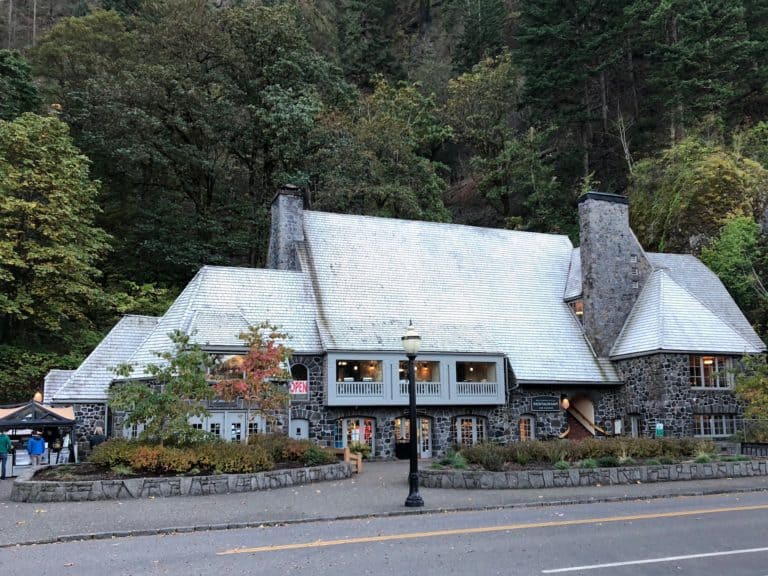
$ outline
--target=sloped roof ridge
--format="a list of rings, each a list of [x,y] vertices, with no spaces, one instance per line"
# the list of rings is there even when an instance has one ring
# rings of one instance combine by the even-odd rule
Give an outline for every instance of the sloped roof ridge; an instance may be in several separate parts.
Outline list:
[[[729,317],[722,314],[718,310],[714,310],[697,296],[674,279],[671,275],[668,266],[662,265],[654,268],[654,272],[658,270],[663,273],[673,284],[684,291],[707,310],[718,318],[722,322],[748,343],[750,343],[742,333],[739,327],[734,325],[731,321]],[[702,262],[699,258],[692,254],[662,253],[656,253],[664,256],[683,257],[698,262]],[[704,265],[704,268],[720,282],[722,282],[716,274],[710,270],[708,266]]]
[[[236,266],[214,265],[210,265],[206,264],[201,267],[196,276],[204,271],[235,271],[249,273],[265,273],[281,275],[297,275],[304,274],[304,271],[300,270],[287,270],[271,268],[259,268],[247,266]],[[190,282],[191,284],[194,280],[194,276]]]
[[[657,270],[654,270],[643,286],[633,306],[611,348],[609,352],[609,357],[613,356],[617,348],[622,341],[626,332],[631,324],[631,322],[638,313],[639,315],[639,305],[644,301],[646,292],[652,290],[652,282],[656,276]],[[662,307],[660,300],[656,315],[657,319],[660,315],[659,312]]]
[[[101,349],[111,344],[115,337],[120,331],[120,326],[130,319],[138,318],[150,320],[156,320],[155,325],[156,327],[161,317],[146,315],[139,315],[127,314],[122,316],[118,322],[112,327],[106,335],[88,355],[77,369],[72,370],[70,376],[56,391],[53,395],[53,399],[70,387],[73,381],[81,372],[85,374],[92,370],[93,361],[89,362],[90,358],[98,358],[97,352]],[[154,329],[148,330],[147,334],[142,340],[142,344],[152,333]]]
[[[479,226],[449,222],[443,222],[387,217],[368,215],[344,214],[331,212],[312,210],[304,210],[304,213],[310,215],[328,216],[334,218],[345,219],[372,220],[391,223],[396,222],[402,222],[413,223],[430,227],[450,227],[474,230],[490,230],[517,235],[522,235],[537,236],[566,239],[570,242],[570,239],[567,234],[562,234],[542,232],[518,230],[514,230],[505,228],[495,228],[484,226]]]

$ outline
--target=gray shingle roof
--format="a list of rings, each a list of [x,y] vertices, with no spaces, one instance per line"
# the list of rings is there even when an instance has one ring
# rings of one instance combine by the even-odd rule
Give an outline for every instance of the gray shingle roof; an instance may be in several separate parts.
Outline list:
[[[598,360],[591,351],[578,322],[563,299],[573,248],[565,236],[422,222],[311,212],[303,213],[306,247],[318,304],[318,327],[326,350],[401,351],[400,338],[411,318],[422,337],[422,351],[435,353],[462,352],[495,352],[507,355],[520,382],[619,382],[615,369],[605,360]]]
[[[683,254],[672,254],[648,253],[648,258],[654,268],[666,270],[671,278],[695,297],[719,318],[735,330],[757,350],[765,350],[765,345],[749,323],[718,277],[697,258],[691,255]]]
[[[684,287],[677,283],[666,269],[657,269],[651,275],[642,290],[611,352],[611,358],[627,357],[663,351],[739,354],[760,352],[763,347],[756,347]]]
[[[157,353],[173,350],[173,344],[167,335],[176,330],[192,335],[192,340],[206,348],[221,347],[232,349],[244,349],[244,343],[238,336],[250,327],[268,321],[279,326],[290,335],[288,346],[298,352],[311,353],[321,352],[322,348],[315,323],[316,311],[308,275],[298,272],[263,269],[205,266],[195,276],[164,315],[151,334],[129,359],[134,368],[133,378],[147,377],[146,364],[160,364]]]
[[[571,300],[580,297],[582,293],[581,262],[580,248],[577,247],[572,250],[570,264],[566,286],[563,297],[566,300]]]
[[[44,387],[43,394],[44,402],[49,402],[54,395],[69,379],[75,370],[52,369],[46,375],[44,379]]]
[[[132,315],[127,315],[122,318],[83,362],[57,390],[50,394],[46,391],[45,398],[47,402],[58,403],[97,401],[103,401],[107,399],[109,385],[115,376],[113,369],[127,360],[148,336],[157,324],[159,319],[155,317]]]

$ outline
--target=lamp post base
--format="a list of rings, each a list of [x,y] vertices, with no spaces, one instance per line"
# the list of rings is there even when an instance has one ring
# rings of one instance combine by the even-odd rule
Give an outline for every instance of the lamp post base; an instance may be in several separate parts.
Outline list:
[[[420,507],[424,506],[424,502],[418,490],[419,478],[418,473],[414,474],[409,475],[410,492],[405,502],[405,507]]]

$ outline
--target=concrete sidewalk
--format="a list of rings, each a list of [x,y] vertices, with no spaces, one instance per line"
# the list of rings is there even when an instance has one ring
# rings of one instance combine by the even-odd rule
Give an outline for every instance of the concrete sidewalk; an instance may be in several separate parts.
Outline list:
[[[18,503],[10,501],[11,480],[0,481],[0,547],[80,539],[243,527],[306,521],[431,512],[584,503],[604,501],[635,500],[722,493],[768,490],[768,477],[609,486],[531,490],[466,490],[420,489],[426,505],[421,509],[407,509],[403,504],[408,493],[408,461],[366,462],[364,473],[345,480],[258,492],[199,497],[185,497],[111,501],[56,503]]]

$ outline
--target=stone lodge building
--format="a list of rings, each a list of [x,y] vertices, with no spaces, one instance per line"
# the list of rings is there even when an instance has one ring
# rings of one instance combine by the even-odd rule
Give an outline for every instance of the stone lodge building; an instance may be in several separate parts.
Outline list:
[[[155,352],[173,349],[168,333],[180,329],[222,361],[245,351],[238,334],[267,320],[290,334],[292,376],[297,382],[284,426],[292,436],[311,439],[330,447],[365,441],[377,457],[393,457],[408,437],[406,363],[400,339],[411,319],[423,339],[416,366],[420,451],[424,458],[485,439],[514,440],[618,434],[724,437],[732,434],[743,409],[733,396],[730,368],[741,355],[761,352],[766,348],[716,276],[693,256],[644,252],[629,227],[626,197],[588,192],[579,205],[581,248],[574,248],[566,236],[424,222],[304,211],[302,193],[289,187],[277,194],[272,206],[272,225],[267,269],[204,266],[161,318],[125,316],[76,371],[53,371],[46,380],[46,403],[75,405],[82,439],[97,425],[105,426],[109,435],[136,435],[141,430],[124,428],[119,414],[112,414],[106,405],[108,387],[120,383],[111,368],[125,361],[135,366],[131,378],[149,380],[146,364],[159,362]],[[249,418],[239,403],[211,402],[209,417],[193,424],[235,442],[266,430],[263,420]]]

